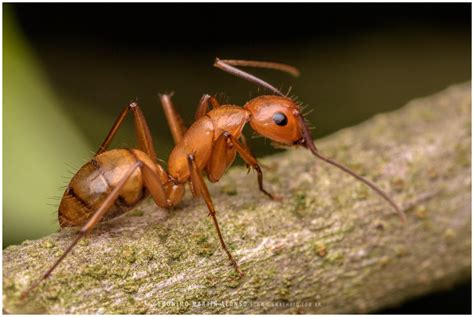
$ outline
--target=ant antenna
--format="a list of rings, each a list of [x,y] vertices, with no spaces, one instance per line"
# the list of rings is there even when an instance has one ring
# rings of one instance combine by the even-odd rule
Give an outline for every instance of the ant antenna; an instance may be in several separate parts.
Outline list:
[[[299,112],[297,115],[303,127],[303,140],[299,143],[307,148],[318,158],[338,168],[351,175],[358,180],[364,183],[372,189],[388,202],[396,211],[400,217],[402,223],[406,223],[406,215],[387,194],[383,191],[376,185],[372,182],[365,178],[357,174],[348,168],[341,164],[331,159],[324,156],[319,152],[314,144],[310,131],[308,127],[305,122],[304,117]]]
[[[263,61],[237,60],[223,60],[216,58],[214,66],[224,71],[233,75],[249,81],[273,92],[276,94],[284,97],[285,95],[279,90],[270,84],[256,77],[233,66],[239,66],[261,68],[272,69],[280,71],[285,72],[295,77],[299,77],[299,70],[296,68],[287,64],[271,62]]]

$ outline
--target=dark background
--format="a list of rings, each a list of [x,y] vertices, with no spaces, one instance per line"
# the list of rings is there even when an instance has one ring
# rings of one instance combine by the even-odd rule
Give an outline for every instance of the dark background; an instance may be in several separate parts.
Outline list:
[[[15,16],[18,24],[68,114],[88,141],[92,151],[100,144],[120,109],[131,99],[138,98],[149,122],[159,157],[165,160],[173,145],[157,97],[158,92],[175,91],[174,102],[187,123],[191,122],[197,102],[203,93],[226,93],[220,99],[241,105],[258,90],[249,84],[211,68],[214,57],[271,60],[287,62],[300,68],[302,76],[296,80],[271,71],[254,71],[260,76],[284,90],[291,86],[300,99],[315,109],[309,118],[316,127],[315,137],[321,137],[341,128],[355,124],[379,112],[396,109],[412,99],[432,94],[454,83],[471,80],[471,4],[425,4],[138,4],[23,4],[5,5]],[[381,313],[471,313],[471,283],[467,282],[450,291],[427,296]],[[130,123],[121,132],[115,146],[134,145],[133,129]],[[250,144],[254,152],[260,156],[276,152],[261,139],[252,139]],[[20,238],[11,238],[11,243],[18,243]]]
[[[175,101],[186,120],[190,123],[198,100],[203,93],[224,93],[224,101],[242,104],[258,90],[254,86],[222,73],[211,67],[214,57],[271,60],[283,61],[301,68],[302,76],[295,80],[279,73],[260,71],[255,72],[284,90],[294,85],[294,93],[317,110],[312,114],[317,136],[322,136],[340,128],[359,122],[375,113],[397,108],[413,98],[434,93],[453,83],[468,80],[470,76],[470,4],[263,4],[143,4],[132,6],[125,4],[70,4],[16,4],[15,9],[20,25],[42,63],[52,82],[63,97],[85,105],[71,111],[71,117],[93,125],[82,129],[93,144],[99,144],[104,135],[104,122],[92,123],[90,112],[99,112],[112,119],[130,99],[139,98],[147,115],[158,119],[149,120],[151,128],[161,135],[168,134],[167,127],[161,124],[163,116],[157,102],[157,92],[176,91]],[[165,136],[154,141],[164,144],[163,159],[172,145]],[[256,152],[270,153],[264,146]]]

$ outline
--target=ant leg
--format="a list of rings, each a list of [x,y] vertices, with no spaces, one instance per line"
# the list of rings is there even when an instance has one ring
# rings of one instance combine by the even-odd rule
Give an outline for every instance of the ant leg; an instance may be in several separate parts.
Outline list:
[[[215,109],[221,106],[220,104],[214,96],[211,96],[207,94],[204,94],[201,98],[196,111],[195,116],[195,120],[197,120],[203,116],[208,112],[208,110],[209,102],[212,106],[214,110]]]
[[[192,180],[190,180],[189,183],[189,187],[192,194],[194,198],[196,198],[200,196],[200,193],[198,193],[193,184]]]
[[[240,140],[241,142],[244,147],[248,149],[249,152],[251,152],[246,140],[246,137],[242,134],[241,133]]]
[[[237,263],[228,249],[223,239],[216,216],[216,212],[211,198],[206,185],[202,176],[196,164],[194,155],[190,154],[188,157],[188,165],[190,172],[191,179],[194,185],[195,190],[200,192],[207,206],[209,211],[209,215],[212,217],[218,236],[220,242],[222,247],[227,254],[234,268],[239,275],[243,277],[243,273],[241,272]]]
[[[251,151],[251,150],[247,143],[246,138],[243,133],[242,135],[241,133],[240,139],[239,137],[241,144],[242,142],[243,147],[247,149],[250,154],[255,157]],[[246,162],[246,167],[249,169],[252,167],[247,163]],[[265,167],[265,165],[261,165],[264,167]]]
[[[202,117],[208,112],[209,104],[209,102],[212,106],[214,110],[215,109],[221,106],[220,104],[215,97],[212,96],[207,94],[204,94],[201,98],[198,105],[195,115],[195,121],[196,121]],[[195,189],[192,181],[190,181],[189,184],[193,197],[199,197],[200,194]]]
[[[144,161],[138,161],[142,162],[141,169],[145,186],[148,190],[153,199],[158,206],[163,208],[167,208],[171,207],[171,203],[168,199],[166,191],[164,187],[160,178],[159,174],[155,171],[154,166],[150,166],[149,164]]]
[[[137,102],[132,102],[123,109],[119,115],[105,139],[97,151],[95,155],[96,156],[107,150],[110,143],[130,110],[134,113],[135,128],[138,144],[140,149],[149,155],[152,160],[156,160],[156,156],[152,141],[151,135],[145,118]]]
[[[163,179],[161,179],[159,174],[156,169],[157,163],[156,165],[150,164],[143,159],[141,169],[143,177],[143,181],[145,186],[148,190],[153,199],[158,206],[164,208],[169,208],[174,206],[180,202],[184,194],[184,184],[175,184],[172,182],[163,182]],[[141,160],[137,157],[136,157],[137,161]]]
[[[60,257],[56,261],[42,276],[42,277],[35,282],[25,291],[21,294],[20,299],[25,299],[31,291],[37,287],[41,282],[50,276],[53,271],[71,251],[81,238],[89,234],[96,225],[100,221],[116,200],[124,186],[127,181],[135,171],[135,170],[143,165],[142,161],[137,161],[125,174],[117,185],[107,197],[102,204],[84,226],[80,230],[77,236]]]
[[[227,140],[228,139],[225,133],[221,133],[217,139],[214,143],[209,161],[206,167],[208,178],[211,182],[217,182],[224,174],[228,167],[232,164],[235,159],[237,153],[235,149],[230,147]]]
[[[281,197],[275,196],[265,190],[263,186],[263,174],[261,169],[256,159],[250,152],[248,148],[243,145],[233,136],[228,132],[226,131],[222,133],[225,134],[226,138],[230,139],[236,150],[242,158],[246,163],[246,164],[250,166],[257,172],[258,176],[258,181],[259,189],[272,200],[281,200]]]
[[[137,103],[133,103],[129,106],[134,115],[135,126],[135,130],[138,144],[138,148],[147,154],[153,162],[157,162],[157,160],[150,131],[145,118],[141,109]]]
[[[163,94],[159,96],[169,126],[172,134],[173,139],[176,145],[181,141],[183,136],[186,131],[186,127],[182,119],[179,114],[176,110],[171,101],[171,94]]]
[[[132,111],[134,118],[136,136],[139,149],[147,154],[153,162],[157,162],[155,151],[152,140],[151,134],[145,118],[141,109],[137,102],[132,102],[122,110],[105,139],[97,151],[95,155],[96,156],[106,151],[110,143],[129,112]],[[167,172],[160,166],[162,165],[157,164],[158,171],[163,180],[168,178]]]
[[[121,112],[117,118],[108,134],[105,139],[96,152],[94,156],[96,156],[106,151],[111,141],[115,135],[118,129],[122,123],[129,111],[131,105],[127,105]]]
[[[223,176],[225,172],[231,165],[234,162],[237,152],[235,148],[229,144],[228,139],[226,133],[222,133],[213,144],[212,150],[208,165],[206,167],[208,178],[211,182],[216,182]],[[246,144],[245,137],[241,134],[241,139],[242,145],[249,153],[253,157],[249,149]],[[251,167],[246,160],[247,169]]]

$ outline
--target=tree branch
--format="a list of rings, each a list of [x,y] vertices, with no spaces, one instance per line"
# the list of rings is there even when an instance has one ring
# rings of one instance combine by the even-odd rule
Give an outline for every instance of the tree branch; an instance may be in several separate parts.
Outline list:
[[[202,201],[186,198],[178,209],[167,211],[157,208],[150,199],[125,216],[100,225],[31,296],[27,304],[17,305],[18,295],[48,268],[73,238],[77,229],[68,229],[38,240],[7,248],[3,253],[3,276],[4,308],[6,312],[85,313],[332,313],[367,312],[398,304],[409,298],[452,285],[470,276],[471,256],[471,108],[470,82],[452,87],[431,97],[415,100],[396,112],[379,115],[355,127],[345,129],[316,142],[321,152],[347,165],[382,186],[408,214],[407,224],[403,225],[388,204],[365,186],[342,172],[319,161],[305,149],[292,150],[263,159],[265,186],[286,198],[281,202],[271,201],[258,191],[256,175],[246,175],[245,168],[232,168],[222,181],[210,186],[224,237],[246,276],[240,279],[234,272],[218,243],[212,222]]]

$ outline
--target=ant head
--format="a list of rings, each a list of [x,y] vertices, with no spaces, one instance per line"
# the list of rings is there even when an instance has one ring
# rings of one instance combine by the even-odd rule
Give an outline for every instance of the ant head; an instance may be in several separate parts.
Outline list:
[[[258,133],[274,141],[288,145],[301,144],[303,137],[303,129],[300,111],[298,104],[290,98],[280,96],[264,95],[251,100],[243,107],[251,113],[250,122],[251,127]]]

